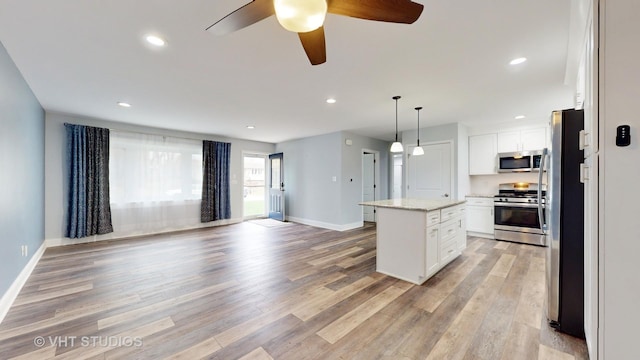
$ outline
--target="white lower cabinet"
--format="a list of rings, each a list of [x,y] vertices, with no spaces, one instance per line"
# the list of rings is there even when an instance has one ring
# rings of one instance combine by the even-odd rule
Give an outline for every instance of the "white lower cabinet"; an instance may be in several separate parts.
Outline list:
[[[376,270],[381,273],[416,284],[422,284],[441,269],[461,254],[461,247],[466,245],[466,231],[463,218],[465,213],[465,206],[463,202],[455,205],[438,206],[437,210],[420,209],[413,208],[378,207]]]
[[[426,276],[428,277],[434,274],[439,269],[438,252],[438,243],[440,228],[439,224],[438,224],[427,227],[425,263],[426,263]]]
[[[462,250],[466,247],[466,233],[464,215],[466,213],[464,204],[458,205],[427,213],[426,243],[425,266],[426,280],[460,255]],[[436,218],[435,212],[438,214],[437,218],[440,222],[428,221]]]
[[[469,235],[487,238],[494,239],[494,207],[493,198],[483,197],[467,197],[466,218],[466,230]]]

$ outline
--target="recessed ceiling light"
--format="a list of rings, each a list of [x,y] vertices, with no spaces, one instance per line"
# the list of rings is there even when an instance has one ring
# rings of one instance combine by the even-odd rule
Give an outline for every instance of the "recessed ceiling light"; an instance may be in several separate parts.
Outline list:
[[[329,104],[332,104],[336,103],[336,99],[332,98],[329,98],[325,101]]]
[[[131,104],[124,102],[118,102],[117,104],[122,107],[129,108],[131,107]]]
[[[527,61],[527,58],[523,57],[519,57],[521,58],[516,58],[510,61],[509,65],[515,65],[523,63]]]
[[[255,129],[255,126],[251,125],[246,126],[247,129]]]
[[[149,35],[145,38],[147,42],[155,46],[161,47],[166,45],[166,41],[163,39],[155,35]]]
[[[517,120],[523,119],[526,117],[523,115],[517,115],[519,116],[515,116],[516,121]]]

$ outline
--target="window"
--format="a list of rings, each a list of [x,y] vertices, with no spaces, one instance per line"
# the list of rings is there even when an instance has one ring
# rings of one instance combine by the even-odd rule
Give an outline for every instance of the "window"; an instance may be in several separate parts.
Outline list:
[[[110,139],[110,195],[112,204],[144,203],[151,202],[195,200],[201,199],[202,183],[202,142],[197,140],[191,140],[160,136],[112,131]]]
[[[266,156],[260,155],[247,154],[243,156],[244,170],[244,184],[243,193],[244,217],[246,218],[266,216],[266,172]]]

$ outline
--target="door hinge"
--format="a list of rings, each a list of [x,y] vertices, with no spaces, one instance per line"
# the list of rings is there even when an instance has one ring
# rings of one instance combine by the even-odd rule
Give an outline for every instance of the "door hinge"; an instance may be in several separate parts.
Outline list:
[[[589,139],[589,135],[591,135],[584,130],[581,130],[579,133],[579,150],[583,150],[588,147],[590,146]]]
[[[376,187],[375,183],[373,186],[374,190]]]
[[[373,212],[374,214],[378,211],[374,209]]]
[[[589,166],[583,163],[581,163],[580,166],[580,182],[584,184],[585,182],[589,180]]]

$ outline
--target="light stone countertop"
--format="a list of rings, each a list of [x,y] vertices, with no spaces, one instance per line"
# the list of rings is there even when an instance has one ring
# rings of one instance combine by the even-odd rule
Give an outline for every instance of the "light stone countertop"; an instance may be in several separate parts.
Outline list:
[[[467,197],[471,197],[486,198],[494,198],[495,194],[490,194],[492,195],[486,194],[469,194],[465,196]]]
[[[359,205],[392,208],[408,210],[429,211],[437,210],[460,204],[465,203],[465,200],[437,199],[421,199],[402,198],[398,199],[393,199],[373,201],[359,203]]]

